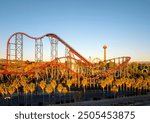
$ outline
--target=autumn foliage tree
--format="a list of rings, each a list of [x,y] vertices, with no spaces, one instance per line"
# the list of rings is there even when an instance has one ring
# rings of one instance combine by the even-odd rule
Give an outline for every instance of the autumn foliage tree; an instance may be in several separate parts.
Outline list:
[[[53,88],[51,84],[46,84],[46,86],[45,90],[49,95],[49,103],[50,101],[50,95],[53,91]]]
[[[8,90],[9,94],[12,96],[13,95],[15,91],[15,87],[11,85],[9,85]]]
[[[44,103],[44,92],[46,85],[46,81],[44,80],[42,80],[39,85],[42,90],[43,94],[43,105]]]
[[[35,84],[34,83],[30,83],[29,86],[29,90],[31,94],[31,105],[32,103],[32,97],[33,93],[35,90]]]
[[[23,86],[23,90],[26,98],[25,101],[26,99],[26,106],[27,104],[27,95],[29,91],[29,88],[27,84]]]

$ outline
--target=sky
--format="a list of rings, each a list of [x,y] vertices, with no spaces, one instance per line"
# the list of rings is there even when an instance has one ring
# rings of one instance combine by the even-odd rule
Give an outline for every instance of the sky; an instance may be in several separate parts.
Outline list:
[[[150,0],[0,0],[0,58],[6,58],[6,44],[8,39],[13,33],[18,32],[24,32],[34,37],[38,37],[47,33],[55,33],[64,40],[75,49],[83,56],[88,59],[90,55],[92,58],[97,57],[103,60],[103,45],[105,44],[108,46],[107,51],[107,59],[122,56],[130,56],[132,59],[132,61],[150,61]],[[30,39],[25,39],[28,41],[24,41],[24,47],[25,45],[24,52],[28,56],[24,59],[29,59],[34,56],[34,47],[33,41],[30,41]],[[49,53],[45,51],[45,58],[48,57]],[[31,57],[31,52],[33,52],[33,55]],[[46,49],[45,47],[42,48]]]

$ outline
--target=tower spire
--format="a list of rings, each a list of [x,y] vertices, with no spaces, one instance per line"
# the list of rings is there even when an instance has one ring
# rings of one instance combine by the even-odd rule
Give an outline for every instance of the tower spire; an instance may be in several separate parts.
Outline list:
[[[104,62],[106,62],[106,53],[107,45],[105,45],[103,46],[104,52]]]

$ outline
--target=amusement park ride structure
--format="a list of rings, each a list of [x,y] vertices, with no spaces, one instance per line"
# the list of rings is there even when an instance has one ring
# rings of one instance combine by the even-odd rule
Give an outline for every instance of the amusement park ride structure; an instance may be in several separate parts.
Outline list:
[[[67,43],[55,34],[46,34],[40,37],[33,37],[25,33],[21,32],[17,32],[10,36],[10,37],[7,42],[6,53],[6,59],[5,70],[0,73],[3,74],[29,75],[36,72],[45,72],[48,67],[51,72],[51,76],[57,76],[59,72],[64,73],[70,75],[81,77],[85,77],[89,79],[105,77],[110,75],[111,74],[115,75],[118,71],[119,75],[121,75],[121,69],[128,64],[128,63],[131,58],[127,56],[114,58],[107,60],[106,59],[106,50],[107,46],[106,45],[102,48],[104,48],[104,61],[98,61],[97,63],[93,63],[89,61],[80,54],[73,48]],[[23,48],[25,41],[24,42],[25,37],[26,37],[35,41],[35,61],[30,64],[25,64],[25,60],[23,58],[24,55]],[[43,61],[43,38],[47,38],[50,43],[50,60],[47,62]],[[58,47],[58,43],[61,43],[65,48],[65,56],[58,56],[58,52],[59,48]]]

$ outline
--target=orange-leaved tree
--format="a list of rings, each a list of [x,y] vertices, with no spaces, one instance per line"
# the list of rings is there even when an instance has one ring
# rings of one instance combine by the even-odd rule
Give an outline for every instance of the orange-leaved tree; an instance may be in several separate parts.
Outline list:
[[[4,84],[0,84],[0,92],[2,95],[3,97],[5,95],[5,91],[3,85]]]
[[[61,94],[63,89],[63,85],[62,84],[58,84],[57,89],[60,94],[60,104],[61,102]]]
[[[9,94],[12,96],[13,95],[15,91],[15,87],[13,85],[9,85],[8,90]]]
[[[29,91],[29,85],[25,84],[23,87],[23,89],[25,96],[24,97],[26,97],[26,102],[25,104],[27,105],[27,95]],[[25,98],[24,98],[24,99],[25,99]]]
[[[82,81],[82,85],[84,89],[84,93],[85,93],[85,89],[88,83],[87,78],[84,78]]]
[[[67,81],[67,85],[69,89],[69,93],[70,92],[70,88],[73,83],[72,80],[68,79]]]
[[[33,93],[35,90],[35,83],[30,83],[29,86],[29,90],[31,94],[31,106],[32,104],[32,97]]]
[[[56,80],[52,80],[51,83],[50,83],[54,91],[55,94],[55,89],[57,85]]]
[[[45,91],[44,90],[46,86],[46,81],[44,80],[42,80],[39,85],[42,90],[43,94],[43,105],[44,103],[44,93]]]
[[[53,91],[53,88],[51,84],[46,84],[46,86],[45,90],[49,95],[49,103],[50,101],[50,95]]]

